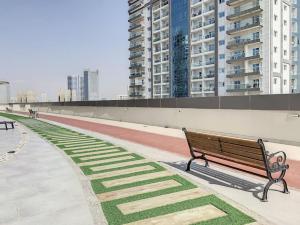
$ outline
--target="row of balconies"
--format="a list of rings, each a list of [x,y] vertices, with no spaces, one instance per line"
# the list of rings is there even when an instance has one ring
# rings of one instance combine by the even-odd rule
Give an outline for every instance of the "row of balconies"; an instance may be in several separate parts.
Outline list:
[[[228,92],[238,92],[255,91],[260,91],[260,84],[259,82],[257,83],[253,83],[237,84],[233,84],[227,85],[226,90]]]
[[[237,32],[244,31],[248,29],[250,29],[256,27],[261,27],[261,20],[260,18],[256,18],[251,21],[241,21],[238,23],[233,24],[228,27],[227,30],[227,34],[229,35],[233,34]]]
[[[243,38],[243,37],[238,39],[232,40],[234,41],[229,41],[227,45],[227,49],[229,49],[242,46],[249,44],[258,43],[261,41],[259,35],[253,35],[251,38],[251,36],[248,38]]]
[[[253,52],[252,54],[246,55],[245,52],[239,52],[241,53],[236,53],[230,56],[229,57],[226,62],[229,64],[236,62],[248,60],[259,59],[261,58],[260,52]]]
[[[243,68],[237,69],[230,71],[228,71],[226,77],[228,78],[232,78],[248,76],[260,76],[261,74],[261,70],[258,66],[257,68],[249,69],[247,70]]]
[[[262,11],[262,9],[259,3],[254,3],[254,5],[251,1],[250,3],[241,7],[237,7],[233,9],[232,9],[227,17],[228,20],[235,20],[240,18],[243,17],[251,16],[253,14],[258,13]]]
[[[192,26],[192,30],[196,30],[201,28],[204,27],[214,24],[215,24],[215,18],[211,18],[204,22],[201,22],[201,21],[197,23],[194,23]]]

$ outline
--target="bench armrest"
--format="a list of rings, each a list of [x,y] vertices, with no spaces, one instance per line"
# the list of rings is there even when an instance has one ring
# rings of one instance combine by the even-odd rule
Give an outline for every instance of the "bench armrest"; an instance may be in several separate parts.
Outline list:
[[[281,171],[286,170],[290,167],[288,166],[290,165],[286,164],[286,153],[282,151],[279,151],[274,153],[268,154],[267,155],[267,165],[270,172],[273,173]]]

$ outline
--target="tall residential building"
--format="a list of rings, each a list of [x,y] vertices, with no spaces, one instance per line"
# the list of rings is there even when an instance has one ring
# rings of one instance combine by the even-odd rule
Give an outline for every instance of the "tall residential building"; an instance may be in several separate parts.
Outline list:
[[[300,56],[300,3],[297,2],[297,0],[293,0],[292,17],[292,45],[293,43],[292,52],[292,59],[293,63],[292,68],[292,75],[291,79],[292,91],[294,93],[300,93],[300,61],[298,60]]]
[[[187,97],[235,95],[271,94],[290,93],[300,84],[295,77],[300,75],[298,63],[296,56],[300,49],[297,18],[299,13],[297,1],[293,0],[202,0],[155,0],[151,1],[129,0],[130,66],[130,97],[143,98]],[[297,45],[294,44],[297,37]]]
[[[129,68],[130,72],[129,96],[133,98],[150,98],[151,96],[152,85],[151,78],[152,71],[151,52],[151,17],[150,4],[151,0],[128,0],[129,8],[129,31],[129,40],[130,44],[129,48],[130,54],[129,58],[130,64]]]
[[[83,74],[83,100],[86,101],[92,101],[99,100],[99,71],[97,70],[95,71],[85,70]]]
[[[0,81],[0,104],[5,104],[9,103],[10,99],[10,86],[9,82],[4,81]]]

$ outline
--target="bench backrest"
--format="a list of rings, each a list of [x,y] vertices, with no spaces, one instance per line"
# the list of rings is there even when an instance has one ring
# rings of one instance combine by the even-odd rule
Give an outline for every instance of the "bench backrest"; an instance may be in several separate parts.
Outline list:
[[[265,154],[264,146],[262,146],[262,143],[253,141],[221,136],[205,134],[201,133],[191,132],[184,130],[187,138],[188,143],[190,147],[191,151],[194,151],[219,158],[231,161],[248,166],[256,168],[265,170]]]

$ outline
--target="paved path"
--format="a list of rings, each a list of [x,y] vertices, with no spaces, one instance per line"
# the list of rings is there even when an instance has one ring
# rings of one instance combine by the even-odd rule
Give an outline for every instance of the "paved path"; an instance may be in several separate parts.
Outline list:
[[[72,126],[46,120],[51,123],[84,133],[90,136],[104,140],[130,150],[143,156],[146,158],[164,163],[170,170],[180,174],[185,177],[187,177],[194,182],[204,187],[209,188],[208,191],[212,191],[225,200],[238,208],[243,208],[243,211],[251,210],[249,212],[252,216],[260,215],[256,219],[264,224],[291,225],[299,225],[300,223],[299,211],[300,199],[300,192],[292,190],[290,195],[286,195],[276,191],[269,191],[269,202],[263,204],[257,197],[257,193],[261,198],[261,189],[266,182],[266,180],[261,178],[226,168],[212,163],[209,168],[206,168],[198,164],[192,165],[193,171],[189,173],[184,172],[187,158],[178,154],[139,144],[122,139],[120,139],[97,132],[88,131],[87,129],[82,129]],[[282,188],[274,186],[275,190]],[[255,212],[257,214],[252,215],[251,211]]]
[[[54,115],[44,114],[40,113],[40,117],[46,119],[81,128],[87,130],[97,132],[133,142],[160,149],[181,155],[185,157],[189,157],[189,151],[187,143],[185,139],[179,137],[179,134],[175,137],[161,134],[163,132],[163,128],[156,128],[156,133],[150,133],[151,128],[146,130],[149,132],[134,129],[122,126],[118,127],[116,122],[113,126],[108,124],[110,123],[102,124],[98,122],[94,122],[90,119],[86,120],[82,118],[78,117],[71,117],[60,115]],[[286,179],[290,187],[300,189],[300,161],[288,159],[290,167],[286,175]],[[232,163],[225,162],[214,158],[210,158],[213,160],[220,163],[231,164],[239,168],[249,170],[256,170],[251,168],[247,168],[243,166]],[[173,134],[175,133],[174,129],[171,129]]]
[[[139,225],[149,224],[166,225],[173,224],[178,225],[193,224],[205,221],[208,225],[217,224],[230,225],[234,224],[238,225],[249,224],[256,220],[246,214],[253,214],[249,212],[243,212],[227,203],[205,188],[194,183],[173,171],[167,169],[160,164],[147,159],[139,154],[133,153],[123,148],[114,145],[104,140],[90,136],[86,134],[35,120],[16,117],[14,118],[21,122],[61,149],[79,166],[83,173],[90,181],[94,191],[101,205],[107,220],[110,225],[132,224]]]
[[[86,199],[86,195],[72,166],[58,150],[27,129],[18,124],[15,130],[4,131],[0,129],[1,145],[1,152],[13,149],[21,140],[20,128],[22,132],[26,131],[27,140],[14,157],[4,162],[0,162],[0,225],[54,225],[91,225],[95,224]]]

